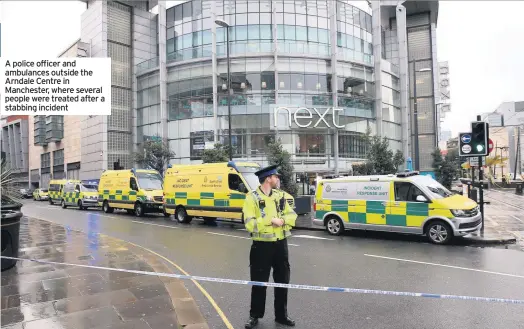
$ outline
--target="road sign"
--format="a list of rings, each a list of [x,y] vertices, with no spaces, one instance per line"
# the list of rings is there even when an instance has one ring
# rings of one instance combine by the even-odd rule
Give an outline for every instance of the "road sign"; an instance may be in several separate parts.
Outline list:
[[[470,143],[471,139],[471,135],[467,134],[463,134],[465,135],[462,135],[461,139],[463,143],[467,144]]]
[[[469,145],[463,145],[461,149],[461,150],[464,155],[464,156],[468,156],[471,152],[471,146]],[[462,157],[462,154],[461,155]]]
[[[494,144],[492,140],[490,139],[489,138],[488,145],[488,154],[489,154],[493,151],[494,147]]]
[[[470,156],[469,161],[470,166],[475,167],[479,167],[478,157],[471,157]],[[482,166],[485,166],[486,162],[485,157],[482,157]]]

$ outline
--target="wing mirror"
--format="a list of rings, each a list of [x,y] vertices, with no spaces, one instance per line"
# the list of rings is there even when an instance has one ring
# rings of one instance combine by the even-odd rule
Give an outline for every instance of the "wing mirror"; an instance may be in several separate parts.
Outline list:
[[[416,198],[416,201],[419,202],[428,202],[427,198],[426,197],[422,195],[418,195]]]
[[[243,193],[248,193],[248,191],[244,183],[240,183],[239,186],[239,191]]]

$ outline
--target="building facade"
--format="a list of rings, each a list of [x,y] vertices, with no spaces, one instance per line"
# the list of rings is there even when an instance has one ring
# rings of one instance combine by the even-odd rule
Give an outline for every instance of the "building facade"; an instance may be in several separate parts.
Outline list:
[[[501,125],[507,128],[509,153],[508,161],[509,160],[510,173],[514,174],[516,172],[518,176],[524,172],[524,157],[522,154],[524,147],[524,101],[518,101],[516,102],[505,102],[499,105],[494,112],[495,113],[500,115],[502,124]]]
[[[412,92],[412,105],[418,98],[420,169],[431,169],[431,152],[436,147],[435,104],[436,55],[434,50],[436,7],[418,8],[407,2],[405,7],[385,1],[371,7],[358,8],[345,1],[188,1],[165,11],[166,39],[166,59],[163,53],[137,66],[136,146],[146,139],[161,136],[167,138],[176,155],[172,163],[191,163],[199,161],[204,150],[216,143],[229,144],[229,128],[226,46],[226,28],[230,37],[231,107],[231,141],[235,158],[265,163],[268,142],[278,136],[292,156],[296,172],[342,172],[350,170],[352,162],[366,158],[363,137],[367,131],[387,137],[393,150],[403,150],[407,158],[413,154],[411,143],[415,138],[409,120],[408,89],[416,74],[417,83]],[[225,28],[214,24],[216,19],[226,21],[231,27]],[[163,26],[163,16],[159,10],[158,26]],[[406,32],[399,38],[396,33],[399,28]],[[412,79],[410,80],[408,60],[411,60]],[[164,39],[159,35],[159,50]],[[382,18],[374,22],[372,14]]]
[[[2,157],[9,165],[13,171],[13,179],[15,184],[22,188],[29,188],[29,141],[28,137],[29,133],[29,125],[28,120],[30,116],[22,115],[11,115],[2,118],[2,126],[1,147]]]
[[[51,179],[79,179],[81,163],[81,123],[83,119],[81,116],[67,115],[69,116],[52,115],[47,116],[29,116],[29,158],[30,180],[31,187],[35,188],[40,187],[47,187]],[[62,53],[57,57],[89,57],[89,44],[77,40]]]
[[[80,179],[95,179],[118,160],[123,167],[133,167],[133,153],[139,151],[144,140],[160,138],[167,140],[175,155],[171,163],[199,163],[205,149],[212,148],[215,143],[228,144],[230,135],[235,160],[248,160],[266,164],[268,142],[278,137],[291,156],[297,173],[350,173],[352,163],[364,160],[366,156],[364,137],[368,132],[389,138],[391,150],[401,150],[407,158],[420,158],[419,170],[431,170],[431,153],[436,146],[438,133],[435,99],[438,95],[438,68],[435,43],[438,2],[399,1],[293,0],[192,0],[167,9],[164,1],[86,1],[87,9],[82,16],[81,42],[89,45],[89,57],[112,57],[112,116],[89,116],[80,118]],[[229,35],[231,87],[228,93],[227,39]],[[214,24],[217,19],[228,23],[228,28]],[[156,6],[159,14],[153,14],[150,9]],[[415,112],[418,118],[416,129],[414,123]]]

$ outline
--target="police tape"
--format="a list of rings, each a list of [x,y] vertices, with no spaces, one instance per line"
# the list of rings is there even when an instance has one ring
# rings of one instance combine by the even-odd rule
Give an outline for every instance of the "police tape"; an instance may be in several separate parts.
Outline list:
[[[0,256],[0,258],[5,259],[21,261],[29,261],[43,264],[72,266],[109,271],[123,272],[130,273],[155,276],[175,278],[179,279],[223,283],[268,287],[296,289],[301,290],[337,292],[364,294],[384,295],[408,297],[417,297],[437,299],[448,299],[489,302],[513,304],[520,304],[524,305],[524,300],[499,298],[453,295],[395,291],[365,289],[319,286],[295,284],[289,284],[265,282],[231,279],[218,278],[197,276],[145,271],[105,267],[90,265],[57,262],[27,258],[20,258],[16,257]]]

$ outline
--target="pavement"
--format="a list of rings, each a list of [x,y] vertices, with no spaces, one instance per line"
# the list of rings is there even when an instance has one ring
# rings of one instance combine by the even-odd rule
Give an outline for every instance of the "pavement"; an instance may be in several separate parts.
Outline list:
[[[1,320],[2,328],[19,329],[44,329],[123,328],[138,329],[193,328],[208,328],[204,318],[195,302],[181,281],[177,279],[130,273],[62,265],[45,264],[27,261],[19,261],[16,266],[1,273]],[[63,225],[26,217],[21,221],[20,248],[19,258],[34,258],[45,261],[155,272],[172,273],[170,267],[158,256],[144,249],[120,240],[99,234],[91,230],[88,234],[76,231]]]
[[[459,243],[446,246],[431,245],[424,237],[388,234],[349,232],[336,238],[322,231],[295,230],[289,241],[291,283],[311,285],[455,295],[524,299],[524,253],[518,250],[489,247],[478,248]],[[196,219],[191,224],[180,224],[156,215],[137,218],[122,212],[107,214],[97,210],[82,211],[72,208],[65,209],[29,200],[23,208],[25,216],[44,219],[82,231],[89,235],[102,234],[145,247],[167,260],[176,270],[165,264],[170,269],[192,275],[245,280],[249,280],[249,257],[250,239],[242,224],[219,222],[213,226]],[[288,310],[291,317],[297,321],[297,328],[334,328],[339,329],[382,328],[466,329],[522,328],[524,314],[522,305],[454,300],[298,290],[290,290]],[[209,328],[241,328],[249,315],[250,286],[212,282],[200,282],[199,286],[190,281],[184,281],[185,286],[197,305]],[[265,329],[284,328],[273,321],[274,315],[272,307],[273,289],[268,289],[266,313],[258,328]]]

